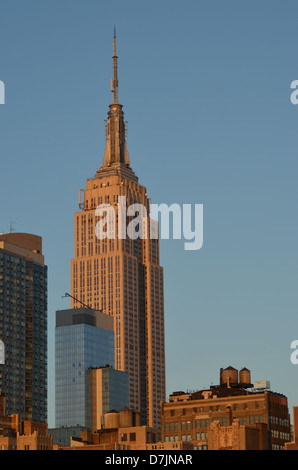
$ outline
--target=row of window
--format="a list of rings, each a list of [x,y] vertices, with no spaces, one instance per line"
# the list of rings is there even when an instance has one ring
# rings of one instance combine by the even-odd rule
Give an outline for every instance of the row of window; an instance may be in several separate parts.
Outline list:
[[[251,424],[263,423],[264,421],[263,415],[251,415],[247,416],[238,416],[236,417],[242,425]],[[164,429],[165,433],[169,432],[179,431],[179,422],[169,422],[171,423],[165,422]],[[195,428],[204,428],[210,426],[210,419],[208,418],[206,419],[195,419],[194,424]],[[181,421],[181,431],[188,430],[192,430],[192,421]],[[219,421],[221,426],[227,426],[227,417],[214,417],[211,421]]]
[[[280,431],[273,430],[271,431],[272,437],[273,437],[277,439],[281,439],[283,440],[290,441],[290,433],[288,433]]]
[[[206,413],[217,411],[224,411],[220,405],[211,405],[209,406],[205,406],[189,408],[180,408],[176,410],[172,408],[169,412],[170,416],[181,415],[185,415],[195,413]],[[244,403],[235,403],[231,404],[231,409],[234,411],[238,411],[250,409],[258,409],[264,407],[264,403],[255,401],[250,403],[246,402]]]
[[[208,434],[209,433],[203,432],[201,433],[197,433],[196,432],[195,439],[199,441],[203,441],[207,440]],[[177,435],[173,436],[165,436],[165,442],[175,442],[179,441],[179,436]],[[192,439],[191,433],[186,435],[182,435],[181,438],[182,441],[191,441]]]
[[[129,434],[129,441],[131,442],[136,441],[136,433],[134,432],[130,433]],[[127,442],[128,440],[128,434],[126,433],[122,433],[121,436],[121,442]]]

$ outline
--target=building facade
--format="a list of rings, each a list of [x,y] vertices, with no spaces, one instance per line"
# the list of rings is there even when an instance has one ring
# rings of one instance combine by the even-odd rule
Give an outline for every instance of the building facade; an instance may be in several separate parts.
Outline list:
[[[48,435],[48,425],[44,422],[41,423],[30,420],[23,421],[21,416],[17,414],[9,415],[5,415],[5,396],[0,393],[0,450],[6,450],[10,451],[15,450],[53,450],[53,440],[51,435]]]
[[[87,393],[89,396],[87,400],[91,407],[91,423],[88,423],[88,428],[92,431],[96,431],[103,428],[104,424],[104,415],[112,410],[116,410],[119,411],[129,406],[129,378],[127,373],[123,371],[117,370],[109,366],[98,368],[93,368],[86,371]]]
[[[145,450],[149,446],[156,442],[157,436],[157,430],[149,427],[140,425],[140,414],[126,407],[119,411],[112,410],[104,415],[104,427],[96,432],[86,431],[81,431],[81,438],[72,438],[69,447],[59,447],[58,450]]]
[[[293,409],[293,430],[290,442],[287,442],[285,445],[286,450],[298,450],[298,406],[294,406]]]
[[[231,424],[227,426],[221,426],[218,420],[216,421],[212,421],[208,430],[208,450],[237,450],[235,451],[244,450],[269,450],[268,439],[268,430],[265,423],[259,423],[254,426],[244,425],[240,425],[239,420],[235,418]]]
[[[112,318],[99,311],[85,308],[56,311],[55,345],[55,367],[56,377],[55,382],[56,428],[63,426],[71,427],[76,426],[87,427],[91,421],[91,405],[87,400],[88,395],[87,391],[86,374],[87,369],[94,367],[100,367],[107,364],[114,366],[114,335]]]
[[[72,308],[78,308],[81,304],[76,299],[92,308],[101,310],[114,319],[115,345],[115,368],[127,372],[129,376],[129,407],[141,413],[141,423],[154,427],[160,427],[160,401],[165,400],[165,362],[163,269],[159,263],[159,242],[158,235],[150,236],[150,229],[155,226],[149,217],[150,203],[146,188],[139,183],[137,177],[131,168],[126,143],[126,128],[122,106],[118,101],[118,89],[116,40],[114,36],[114,77],[112,83],[113,98],[106,125],[106,146],[102,165],[93,178],[87,180],[86,189],[80,192],[80,211],[75,214],[75,255],[71,263],[71,280]],[[131,213],[138,214],[135,219]]]
[[[207,450],[210,426],[216,420],[221,427],[231,426],[234,420],[238,420],[240,426],[250,426],[257,427],[266,423],[268,448],[274,450],[281,450],[285,448],[285,443],[290,440],[290,418],[286,396],[267,389],[262,389],[251,384],[250,371],[245,368],[240,371],[240,381],[238,377],[238,371],[232,367],[221,370],[219,386],[211,386],[209,390],[203,390],[190,393],[176,392],[171,395],[168,403],[162,403],[162,441],[168,442],[183,441],[191,441],[196,449]]]
[[[17,233],[11,233],[0,236],[0,338],[2,342],[2,359],[0,363],[0,391],[6,396],[6,414],[20,414],[22,419],[47,422],[47,270],[42,252],[42,239],[36,235]]]

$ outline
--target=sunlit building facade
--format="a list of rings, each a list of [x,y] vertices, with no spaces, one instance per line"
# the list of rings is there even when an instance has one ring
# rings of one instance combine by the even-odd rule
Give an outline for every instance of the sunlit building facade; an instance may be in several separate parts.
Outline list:
[[[264,381],[251,383],[251,373],[246,367],[239,371],[230,366],[220,371],[220,384],[210,386],[210,388],[186,393],[180,391],[172,393],[168,403],[162,403],[162,441],[169,442],[189,441],[193,443],[195,449],[204,450],[217,450],[221,449],[239,450],[235,445],[237,440],[240,445],[241,430],[244,434],[252,428],[259,428],[256,450],[284,450],[286,442],[291,441],[290,430],[290,417],[287,398],[285,395],[270,390],[270,382]],[[234,440],[228,437],[231,433],[238,437]]]
[[[47,269],[42,252],[42,239],[36,235],[17,233],[11,233],[0,236],[0,339],[2,343],[2,351],[0,365],[0,391],[5,395],[6,415],[19,414],[23,420],[31,420],[41,422],[47,422]]]
[[[76,300],[72,299],[72,308],[80,308],[80,301],[92,308],[101,310],[114,318],[115,348],[115,368],[127,372],[129,376],[129,408],[140,412],[142,424],[154,427],[160,427],[160,403],[165,397],[165,366],[163,269],[159,263],[159,239],[150,237],[149,200],[146,188],[139,183],[137,177],[131,168],[126,143],[126,127],[122,106],[118,101],[118,90],[116,40],[114,36],[114,77],[112,83],[113,98],[106,125],[106,146],[102,165],[93,178],[87,180],[86,189],[80,192],[80,211],[75,214],[75,255],[71,263],[71,293]],[[136,237],[130,236],[134,217],[128,214],[128,209],[134,203],[145,209],[138,219],[142,236]],[[102,217],[106,218],[107,231],[104,236],[97,227]],[[108,209],[104,214],[104,203]]]
[[[98,368],[91,368],[86,371],[87,399],[88,407],[90,411],[90,421],[87,428],[96,431],[104,428],[104,415],[112,410],[119,411],[129,406],[129,378],[127,373],[123,371],[117,370],[110,366],[105,366]]]

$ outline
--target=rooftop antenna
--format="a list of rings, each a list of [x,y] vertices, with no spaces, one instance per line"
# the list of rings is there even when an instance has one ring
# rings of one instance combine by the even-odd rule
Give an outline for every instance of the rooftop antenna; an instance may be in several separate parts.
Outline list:
[[[14,233],[15,230],[14,229],[13,225],[16,224],[15,222],[11,221],[10,224],[10,234]]]
[[[117,60],[118,58],[116,54],[116,28],[114,25],[114,29],[113,48],[113,73],[114,71],[113,79],[111,79],[111,90],[114,96],[114,100],[113,103],[118,103],[118,82],[117,71],[118,73],[117,64]]]
[[[91,307],[88,306],[68,293],[65,293],[64,297],[63,295],[62,298],[69,297],[76,301],[77,302],[78,302],[86,308],[92,310]]]

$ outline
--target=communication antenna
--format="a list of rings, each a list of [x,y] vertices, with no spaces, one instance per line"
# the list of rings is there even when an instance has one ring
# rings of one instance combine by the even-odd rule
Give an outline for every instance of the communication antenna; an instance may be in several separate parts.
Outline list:
[[[16,224],[15,222],[11,221],[10,224],[10,235],[12,232],[13,234],[15,230],[14,229],[13,225]]]
[[[118,67],[117,60],[118,58],[116,54],[116,29],[114,26],[113,50],[113,77],[111,80],[111,90],[114,96],[114,99],[113,104],[118,103]]]
[[[92,310],[91,307],[88,306],[68,293],[65,293],[64,297],[63,295],[62,298],[69,297],[71,298],[82,305],[86,308]]]

